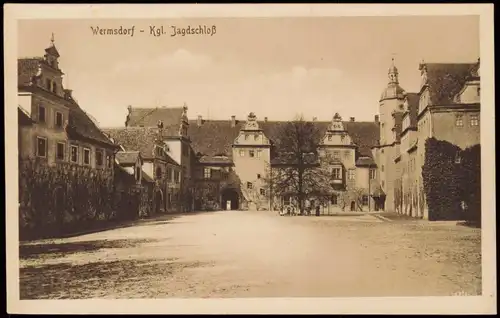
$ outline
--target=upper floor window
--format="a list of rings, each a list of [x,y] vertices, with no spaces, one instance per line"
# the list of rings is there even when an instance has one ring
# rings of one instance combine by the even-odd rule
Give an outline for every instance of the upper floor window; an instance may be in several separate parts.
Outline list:
[[[253,150],[249,150],[249,157],[253,157],[251,158],[255,157],[255,151]]]
[[[175,170],[174,173],[174,178],[176,183],[180,183],[180,172],[177,170]]]
[[[327,137],[328,141],[332,141],[332,136],[330,133]]]
[[[63,114],[60,112],[56,111],[55,114],[55,126],[59,128],[62,128],[63,126]]]
[[[480,87],[478,87],[477,90],[477,95],[480,96]]]
[[[86,165],[90,165],[91,161],[91,150],[88,148],[84,148],[83,151],[83,163]]]
[[[110,168],[112,167],[112,161],[113,163],[112,159],[112,156],[107,156],[107,167]]]
[[[253,184],[251,182],[247,182],[247,189],[252,189],[253,188]]]
[[[157,179],[160,179],[162,176],[162,169],[159,167],[157,167],[155,172],[156,172],[155,174]]]
[[[211,177],[211,169],[209,168],[204,168],[204,179],[210,179]]]
[[[44,137],[37,137],[37,141],[36,154],[38,157],[43,157],[44,159],[47,155],[47,139]]]
[[[257,150],[256,155],[257,153],[257,158],[260,158],[262,154],[262,150],[258,149],[260,150]]]
[[[96,165],[99,166],[103,166],[104,164],[104,154],[102,149],[97,149],[96,152]]]
[[[245,140],[248,140],[249,136],[248,134],[245,134],[244,137]]]
[[[344,156],[347,160],[350,156],[350,151],[349,150],[345,150],[344,152]]]
[[[244,157],[245,153],[245,151],[243,150],[239,150],[239,155],[240,157]]]
[[[56,159],[59,160],[64,160],[65,158],[65,143],[63,142],[57,142],[56,149]]]
[[[479,124],[479,116],[476,114],[474,114],[470,116],[470,126],[478,126]]]
[[[261,188],[260,191],[260,195],[265,196],[266,194],[266,193],[265,189]]]
[[[52,81],[50,79],[46,79],[46,89],[50,91],[52,91]]]
[[[78,146],[74,145],[71,145],[70,161],[74,163],[77,163],[78,161]]]
[[[45,123],[46,121],[46,110],[44,106],[40,105],[38,107],[38,121],[42,123]]]
[[[254,135],[254,140],[257,141],[259,137],[259,135],[257,134]]]
[[[340,151],[334,151],[333,154],[333,158],[335,159],[339,159],[340,157]]]
[[[381,171],[384,172],[384,165],[381,166]]]
[[[53,93],[57,93],[57,84],[54,82],[52,82],[52,86],[51,90]]]
[[[370,169],[369,172],[369,178],[370,180],[374,180],[376,177],[376,170],[374,169]]]
[[[462,127],[463,125],[463,115],[457,115],[456,118],[455,125],[459,127]]]
[[[335,167],[337,168],[332,168],[332,178],[335,179],[341,179],[341,168]]]
[[[348,172],[349,181],[350,180],[354,180],[355,178],[355,171],[354,169],[350,169]]]

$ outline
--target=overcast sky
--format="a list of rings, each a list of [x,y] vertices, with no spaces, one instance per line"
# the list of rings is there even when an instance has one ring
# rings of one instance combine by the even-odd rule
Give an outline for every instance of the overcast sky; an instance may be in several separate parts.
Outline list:
[[[232,114],[243,120],[251,110],[261,119],[266,116],[271,120],[286,120],[301,112],[307,118],[317,117],[321,120],[330,120],[336,111],[344,118],[355,117],[357,121],[371,120],[378,111],[378,100],[387,82],[387,72],[393,56],[400,73],[400,85],[408,91],[417,91],[419,83],[418,63],[423,59],[429,62],[475,62],[479,56],[479,17],[439,17],[360,17],[270,18],[126,20],[26,20],[19,23],[18,57],[41,56],[50,43],[51,32],[55,33],[55,44],[61,55],[60,66],[65,74],[65,87],[73,89],[75,98],[103,127],[124,126],[127,105],[138,107],[177,106],[187,103],[189,117],[194,119],[199,115],[209,119],[229,119]],[[182,27],[201,25],[216,26],[216,34],[212,36],[170,36],[172,25]],[[121,26],[128,27],[135,25],[134,37],[93,35],[91,27],[113,28]],[[164,26],[167,36],[155,37],[149,34],[149,25]]]

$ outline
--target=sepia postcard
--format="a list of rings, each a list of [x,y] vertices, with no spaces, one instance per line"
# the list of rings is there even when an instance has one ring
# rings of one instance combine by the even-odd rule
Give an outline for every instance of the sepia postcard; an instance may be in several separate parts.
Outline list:
[[[5,70],[6,256],[8,313],[83,314],[251,313],[402,314],[496,314],[496,238],[494,93],[493,4],[415,4],[329,4],[165,5],[135,4],[5,4]]]

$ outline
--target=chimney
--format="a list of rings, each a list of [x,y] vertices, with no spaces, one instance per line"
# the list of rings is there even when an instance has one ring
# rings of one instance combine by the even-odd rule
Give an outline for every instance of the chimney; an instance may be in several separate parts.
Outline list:
[[[379,115],[375,115],[374,117],[375,123],[377,123],[378,125],[379,121]]]
[[[355,122],[355,117],[350,117],[350,122]]]
[[[203,122],[202,120],[202,116],[200,115],[198,115],[197,122],[197,126],[199,127],[201,126]]]
[[[70,89],[64,89],[64,98],[68,100],[72,98],[72,90]]]
[[[264,117],[264,122],[267,122],[268,121],[268,117]]]
[[[233,127],[233,129],[236,125],[236,120],[234,115],[232,116],[231,117],[231,127]]]

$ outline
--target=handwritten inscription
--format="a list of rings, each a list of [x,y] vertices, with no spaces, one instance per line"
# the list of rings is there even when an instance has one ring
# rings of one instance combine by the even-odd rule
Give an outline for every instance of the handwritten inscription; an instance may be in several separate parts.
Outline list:
[[[138,29],[138,33],[156,37],[167,36],[171,37],[182,36],[212,36],[216,34],[217,30],[215,25],[204,25],[181,27],[173,25],[167,27],[162,25],[160,26],[152,25],[147,29]],[[90,26],[92,33],[96,36],[127,36],[134,37],[136,34],[136,27],[134,26],[126,27],[122,26],[111,28],[96,26]]]

